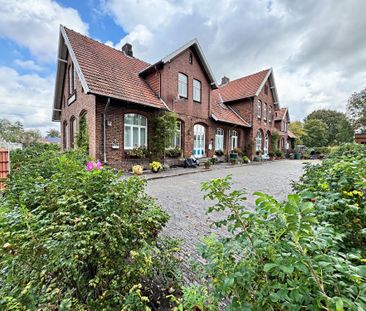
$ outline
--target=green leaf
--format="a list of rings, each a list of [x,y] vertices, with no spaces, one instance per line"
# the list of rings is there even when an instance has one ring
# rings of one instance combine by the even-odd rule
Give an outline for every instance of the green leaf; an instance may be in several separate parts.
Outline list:
[[[288,274],[292,274],[294,270],[294,267],[291,265],[286,266],[284,265],[280,265],[279,267],[284,273]]]
[[[264,269],[262,269],[266,272],[268,272],[272,269],[279,266],[277,265],[279,264],[273,263],[268,263],[264,265]]]
[[[343,301],[339,296],[336,301],[336,311],[344,311],[344,306]]]

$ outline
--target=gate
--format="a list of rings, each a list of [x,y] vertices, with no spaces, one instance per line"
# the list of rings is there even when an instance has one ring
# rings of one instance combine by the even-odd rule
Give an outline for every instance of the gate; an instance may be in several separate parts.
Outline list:
[[[9,151],[6,149],[0,149],[0,190],[3,190],[5,187],[5,181],[10,171],[10,166]]]

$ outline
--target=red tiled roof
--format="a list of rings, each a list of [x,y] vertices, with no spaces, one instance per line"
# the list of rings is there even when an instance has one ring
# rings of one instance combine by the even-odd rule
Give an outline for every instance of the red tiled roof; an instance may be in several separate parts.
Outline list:
[[[258,90],[268,73],[272,69],[267,69],[253,74],[231,81],[224,85],[222,85],[216,90],[213,92],[219,92],[221,95],[224,102],[236,100],[249,97],[255,96]]]
[[[275,111],[275,121],[281,121],[284,117],[287,110],[287,108],[282,108],[280,109]]]
[[[98,94],[158,108],[166,109],[166,107],[160,99],[155,94],[145,81],[139,76],[139,72],[150,65],[145,62],[135,58],[127,56],[121,51],[112,48],[69,29],[64,28],[83,75],[89,88],[90,93]]]
[[[212,95],[211,102],[211,116],[214,120],[238,125],[248,127],[250,127],[250,125],[230,108],[226,104],[222,103],[222,100],[219,93],[215,91]]]

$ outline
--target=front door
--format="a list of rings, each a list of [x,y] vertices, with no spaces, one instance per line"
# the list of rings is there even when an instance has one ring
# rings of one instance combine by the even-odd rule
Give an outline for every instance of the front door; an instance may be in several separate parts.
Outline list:
[[[194,144],[193,155],[198,158],[206,156],[205,155],[205,127],[201,125],[197,124],[194,127]]]

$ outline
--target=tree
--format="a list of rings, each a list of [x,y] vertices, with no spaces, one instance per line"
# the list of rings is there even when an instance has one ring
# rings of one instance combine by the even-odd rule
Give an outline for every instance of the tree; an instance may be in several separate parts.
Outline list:
[[[0,139],[4,140],[8,142],[21,143],[26,146],[30,146],[29,145],[39,141],[42,137],[40,131],[36,129],[25,130],[23,124],[18,121],[12,122],[6,119],[0,119]]]
[[[304,131],[304,126],[302,122],[300,121],[294,121],[289,124],[289,128],[292,133],[296,136],[296,144],[298,144],[298,145],[303,143],[302,138],[305,132]]]
[[[55,129],[49,129],[47,132],[47,137],[59,138],[60,137],[60,133],[59,130]]]
[[[314,119],[322,121],[326,126],[326,141],[325,145],[337,145],[343,143],[352,142],[353,138],[353,130],[350,122],[344,113],[333,110],[320,109],[322,110],[316,110],[311,113],[306,117],[305,121],[310,120],[314,120]]]
[[[325,146],[327,143],[327,125],[323,122],[321,120],[313,119],[309,119],[311,120],[307,120],[304,124],[304,129],[305,133],[303,136],[303,141],[306,146],[311,147],[318,147]]]
[[[350,119],[355,130],[359,130],[363,132],[366,132],[366,88],[361,91],[357,93],[356,91],[353,95],[352,93],[352,95],[348,101],[347,108],[347,114]]]

